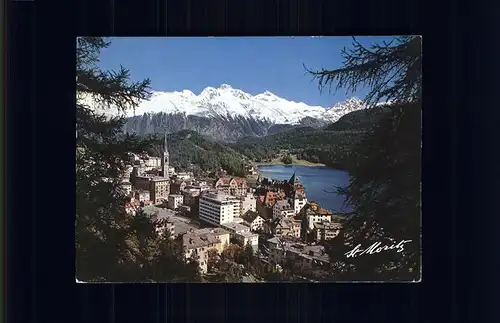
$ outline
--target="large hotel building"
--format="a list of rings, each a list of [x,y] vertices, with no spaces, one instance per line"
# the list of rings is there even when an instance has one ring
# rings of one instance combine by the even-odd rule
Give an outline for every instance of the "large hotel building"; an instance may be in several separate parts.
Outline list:
[[[240,216],[240,203],[241,205],[240,198],[219,192],[211,192],[207,191],[200,194],[199,205],[199,216],[201,220],[214,225],[219,225],[234,221],[234,218]]]

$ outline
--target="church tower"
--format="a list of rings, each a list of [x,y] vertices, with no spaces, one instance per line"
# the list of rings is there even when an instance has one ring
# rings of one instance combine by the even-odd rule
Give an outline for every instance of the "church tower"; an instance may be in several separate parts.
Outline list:
[[[162,165],[161,163],[163,176],[168,178],[169,160],[169,155],[167,143],[167,134],[165,131],[164,138],[164,143],[163,152]]]

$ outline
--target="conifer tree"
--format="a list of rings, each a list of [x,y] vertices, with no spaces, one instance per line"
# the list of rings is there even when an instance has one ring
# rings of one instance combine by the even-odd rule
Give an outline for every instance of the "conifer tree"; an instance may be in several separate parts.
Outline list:
[[[149,79],[139,82],[130,82],[128,70],[122,67],[117,71],[103,71],[98,68],[100,50],[110,45],[105,39],[96,37],[77,38],[77,55],[76,70],[77,92],[76,121],[77,136],[76,143],[76,276],[80,281],[121,281],[125,282],[138,281],[166,281],[171,277],[181,276],[186,279],[193,279],[185,269],[187,265],[180,251],[172,247],[170,239],[158,235],[150,218],[140,211],[134,216],[126,212],[125,205],[128,199],[121,187],[124,170],[130,153],[143,153],[151,146],[152,140],[139,138],[133,135],[123,134],[126,110],[135,109],[141,100],[149,99]]]
[[[391,43],[375,44],[367,48],[354,39],[352,49],[345,49],[341,52],[344,59],[343,67],[333,70],[308,71],[318,81],[320,90],[327,88],[337,90],[343,88],[350,92],[356,91],[357,87],[368,86],[369,92],[365,101],[372,110],[385,108],[389,111],[368,132],[351,153],[356,163],[350,167],[350,185],[346,188],[339,188],[338,192],[345,195],[353,211],[347,214],[348,220],[339,239],[335,239],[329,246],[329,253],[333,262],[333,279],[344,280],[418,280],[420,276],[420,210],[421,186],[420,177],[421,125],[421,82],[422,78],[421,63],[421,38],[412,36],[395,37]],[[344,254],[359,244],[365,248],[376,242],[381,242],[381,245],[391,245],[402,240],[413,240],[405,245],[404,252],[399,253],[394,250],[348,258]],[[381,100],[388,103],[380,106]]]

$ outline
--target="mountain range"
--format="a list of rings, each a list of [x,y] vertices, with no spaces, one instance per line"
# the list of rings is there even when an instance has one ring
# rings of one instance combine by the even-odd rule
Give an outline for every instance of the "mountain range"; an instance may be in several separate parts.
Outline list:
[[[128,118],[124,128],[125,132],[143,135],[153,133],[166,132],[170,133],[182,130],[192,130],[215,139],[225,141],[232,141],[249,136],[255,136],[260,137],[290,129],[294,127],[303,126],[318,128],[335,122],[348,113],[366,108],[362,101],[354,97],[328,108],[317,106],[310,106],[302,102],[289,101],[268,91],[255,95],[249,94],[223,83],[219,88],[207,87],[198,95],[186,89],[180,92],[154,92],[149,100],[141,102],[135,110],[135,115]]]

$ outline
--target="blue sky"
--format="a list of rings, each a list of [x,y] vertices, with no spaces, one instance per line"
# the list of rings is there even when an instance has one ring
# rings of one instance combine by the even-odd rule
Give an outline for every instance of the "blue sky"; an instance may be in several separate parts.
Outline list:
[[[342,65],[341,49],[352,44],[352,37],[220,37],[186,38],[154,38],[110,38],[111,45],[101,52],[100,67],[104,69],[115,69],[122,65],[130,70],[132,79],[138,80],[150,77],[154,91],[179,91],[186,89],[198,94],[207,86],[218,87],[222,84],[227,84],[254,95],[268,90],[279,96],[289,100],[327,107],[355,95],[363,99],[366,89],[353,94],[340,90],[336,93],[325,91],[321,94],[319,90],[317,81],[313,81],[310,75],[305,75],[303,63],[310,69],[337,68]],[[392,39],[389,37],[357,37],[357,40],[366,45]]]

